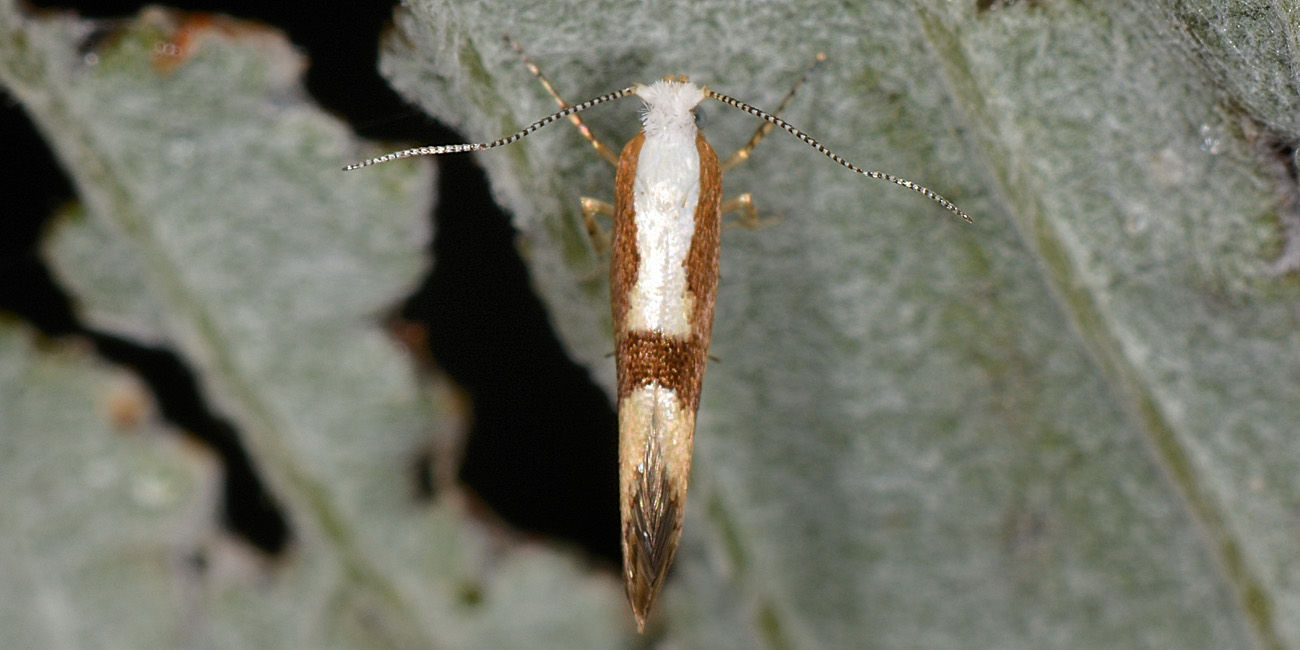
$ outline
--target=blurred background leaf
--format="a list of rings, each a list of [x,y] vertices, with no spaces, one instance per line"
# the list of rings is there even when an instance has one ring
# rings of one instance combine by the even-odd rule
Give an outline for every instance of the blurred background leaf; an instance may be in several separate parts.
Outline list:
[[[421,459],[440,438],[460,435],[443,387],[418,382],[416,368],[376,321],[413,286],[424,270],[431,191],[429,165],[394,166],[366,175],[342,175],[341,163],[365,154],[341,124],[310,104],[298,83],[304,61],[275,31],[229,19],[150,8],[126,24],[95,24],[69,16],[25,17],[7,2],[0,9],[4,64],[0,76],[41,127],[74,179],[81,205],[62,215],[46,242],[48,259],[89,323],[104,331],[176,350],[194,370],[203,393],[232,421],[290,521],[293,547],[278,565],[250,560],[219,535],[189,535],[177,524],[141,518],[138,504],[104,493],[93,507],[64,507],[45,485],[79,481],[77,461],[114,441],[88,425],[70,430],[48,414],[67,408],[92,419],[86,399],[56,399],[20,365],[6,386],[5,435],[17,449],[4,460],[43,478],[12,485],[5,503],[18,524],[40,515],[69,531],[52,541],[41,526],[6,526],[20,546],[5,571],[26,571],[53,602],[35,598],[29,589],[5,589],[6,636],[31,641],[27,647],[166,648],[180,647],[501,648],[573,643],[606,648],[629,629],[614,581],[594,581],[570,554],[513,542],[469,515],[453,493],[423,504],[414,498]],[[139,529],[153,533],[145,542],[179,544],[167,554],[132,548],[157,566],[150,575],[104,561],[105,542]],[[63,367],[49,391],[72,392],[85,382],[75,367]],[[29,438],[60,440],[68,458],[20,444]],[[14,364],[44,362],[13,333]],[[174,487],[172,517],[184,514],[188,494]],[[109,28],[89,55],[82,49],[86,37]],[[210,507],[188,514],[215,526]],[[143,592],[167,607],[132,600]],[[104,463],[138,452],[122,447]],[[84,581],[100,590],[82,594]]]

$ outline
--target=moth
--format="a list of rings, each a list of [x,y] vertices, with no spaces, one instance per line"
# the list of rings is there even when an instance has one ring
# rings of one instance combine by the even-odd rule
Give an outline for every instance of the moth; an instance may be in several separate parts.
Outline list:
[[[511,37],[505,38],[562,109],[509,136],[489,142],[419,147],[395,152],[344,167],[346,171],[407,157],[473,152],[511,144],[557,120],[569,118],[602,157],[616,166],[614,204],[584,197],[582,202],[584,221],[598,250],[607,247],[595,215],[611,216],[613,225],[608,244],[610,263],[610,301],[614,327],[617,380],[620,500],[624,583],[636,622],[641,632],[664,580],[680,539],[702,381],[707,363],[719,273],[721,217],[724,212],[740,211],[742,225],[756,225],[756,211],[748,193],[724,202],[721,187],[722,170],[745,161],[759,141],[774,127],[781,128],[849,170],[867,177],[888,181],[920,193],[969,223],[971,218],[950,201],[921,185],[883,172],[862,170],[778,117],[823,56],[796,82],[772,114],[676,75],[647,85],[637,84],[573,105],[569,105]],[[716,100],[764,120],[745,146],[722,162],[699,130],[694,109],[706,99]],[[576,113],[629,95],[642,100],[641,131],[616,155],[593,135]]]

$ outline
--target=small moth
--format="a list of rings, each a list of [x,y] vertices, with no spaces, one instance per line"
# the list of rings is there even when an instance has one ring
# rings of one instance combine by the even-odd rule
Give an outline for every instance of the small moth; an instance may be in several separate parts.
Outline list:
[[[746,160],[754,147],[774,127],[780,127],[844,167],[863,176],[888,181],[920,193],[970,223],[970,217],[951,202],[923,186],[887,173],[860,169],[775,115],[783,110],[823,56],[795,84],[772,114],[677,76],[646,85],[637,84],[573,105],[567,103],[517,44],[507,35],[506,39],[563,109],[510,136],[489,142],[421,147],[391,153],[344,167],[345,171],[407,157],[479,151],[510,144],[559,119],[569,118],[601,156],[616,166],[614,205],[584,197],[583,215],[596,248],[605,248],[595,214],[613,216],[610,250],[610,300],[614,325],[618,407],[620,499],[625,586],[639,630],[643,630],[647,616],[672,562],[681,532],[701,386],[707,360],[719,273],[721,214],[740,210],[743,225],[756,225],[756,211],[747,193],[724,202],[721,189],[721,171]],[[694,109],[705,99],[713,99],[765,120],[743,148],[722,162],[698,129]],[[576,113],[630,95],[642,99],[641,130],[617,155],[595,138]]]

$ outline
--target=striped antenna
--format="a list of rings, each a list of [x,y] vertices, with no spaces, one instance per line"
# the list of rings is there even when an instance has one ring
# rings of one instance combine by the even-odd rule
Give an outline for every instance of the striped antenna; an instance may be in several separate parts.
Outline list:
[[[603,95],[569,107],[535,122],[524,129],[509,136],[486,143],[474,143],[432,146],[425,146],[394,152],[343,167],[344,172],[408,157],[469,152],[489,149],[513,143],[549,124],[602,103],[612,101],[635,93],[635,87],[628,87],[623,89]]]
[[[751,137],[743,147],[721,162],[721,169],[725,171],[746,161],[757,144],[769,134],[776,124],[768,122],[761,126]],[[792,102],[800,88],[825,61],[827,57],[824,53],[819,52],[812,63],[789,90],[772,112],[773,115],[781,115]]]
[[[912,181],[883,172],[864,170],[844,159],[783,119],[721,93],[706,89],[707,96],[755,116],[783,129],[847,169],[870,178],[885,180],[920,193],[966,221],[972,223],[971,217],[952,202],[935,192]]]
[[[564,100],[547,77],[543,73],[537,65],[512,36],[506,34],[502,37],[516,52],[524,64],[543,86],[546,90],[559,104],[562,109],[569,107],[568,101]],[[584,122],[576,114],[569,116],[570,121],[577,127],[580,133],[595,149],[600,156],[616,167],[619,162],[619,155],[598,140]]]

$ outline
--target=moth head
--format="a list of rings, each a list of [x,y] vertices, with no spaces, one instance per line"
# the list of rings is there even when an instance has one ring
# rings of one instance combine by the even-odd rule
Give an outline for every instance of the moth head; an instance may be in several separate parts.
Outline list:
[[[635,85],[634,94],[641,98],[644,103],[641,119],[647,137],[669,133],[692,135],[697,131],[694,110],[699,103],[708,96],[707,89],[690,82],[686,76],[679,76],[675,78],[667,77],[648,85]]]

